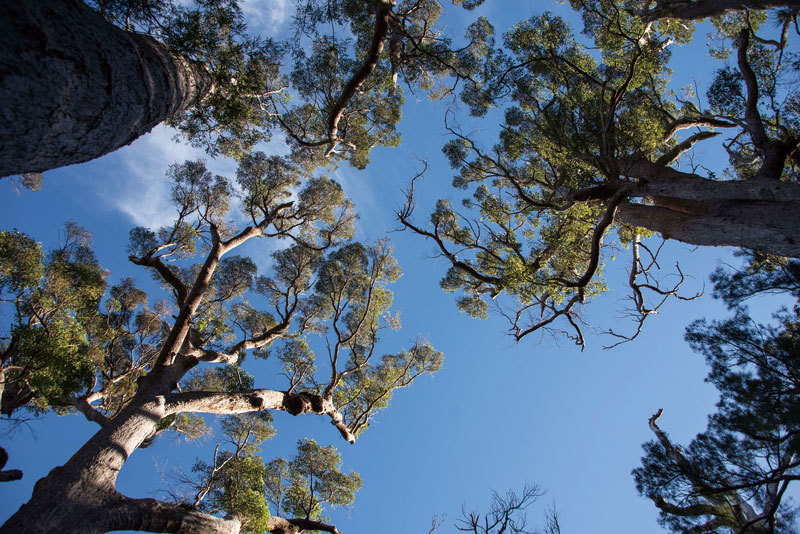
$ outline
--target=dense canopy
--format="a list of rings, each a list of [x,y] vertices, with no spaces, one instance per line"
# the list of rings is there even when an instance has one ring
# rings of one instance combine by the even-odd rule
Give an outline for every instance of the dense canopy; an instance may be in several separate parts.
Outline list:
[[[428,513],[431,534],[448,529],[479,534],[547,532],[606,508],[622,486],[592,475],[612,466],[624,477],[637,459],[630,447],[653,435],[627,483],[664,527],[675,532],[786,533],[798,531],[792,483],[798,479],[797,352],[800,239],[799,4],[793,0],[573,0],[528,14],[480,0],[295,0],[285,26],[257,27],[254,11],[288,4],[232,0],[64,0],[0,5],[0,171],[12,201],[0,232],[0,413],[9,430],[32,426],[83,440],[54,462],[34,485],[30,475],[50,460],[31,461],[10,431],[0,450],[0,483],[31,489],[28,502],[4,511],[2,532],[338,533],[354,514],[376,531],[419,530],[413,517]],[[541,496],[539,471],[548,485],[581,497],[584,505],[561,511],[554,502],[533,522],[525,514]],[[463,508],[456,521],[445,521],[430,494],[446,501],[496,488],[486,508]],[[700,394],[679,347],[685,322],[703,315],[686,328],[685,341],[709,366],[707,390]],[[616,351],[588,359],[557,344],[566,337],[582,349],[598,344],[597,323]],[[481,323],[448,312],[429,275],[445,266],[441,289],[458,293],[456,307]],[[149,149],[173,159],[155,179]],[[722,313],[700,287],[710,272],[714,296],[730,309]],[[154,458],[162,483],[146,476],[141,457]],[[446,163],[457,172],[450,187],[423,175],[447,175]],[[704,52],[691,63],[673,59],[686,47]],[[702,432],[696,425],[716,395],[719,399]],[[363,485],[369,506],[352,508]],[[619,529],[622,503],[613,519],[594,517]],[[167,132],[181,144],[150,142]],[[689,69],[704,69],[707,81],[695,82]],[[144,215],[146,202],[159,208],[153,220]],[[585,479],[604,494],[586,496]],[[665,311],[654,329],[644,320]],[[491,471],[514,472],[511,484]],[[418,257],[432,249],[440,264]],[[400,310],[414,327],[402,332]],[[623,429],[632,418],[642,434]],[[414,382],[413,394],[392,398]],[[609,458],[627,456],[624,470]]]

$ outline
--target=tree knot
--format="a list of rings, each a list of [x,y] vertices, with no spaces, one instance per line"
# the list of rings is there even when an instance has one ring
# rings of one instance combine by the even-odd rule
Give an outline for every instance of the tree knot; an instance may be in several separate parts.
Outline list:
[[[310,412],[317,413],[323,413],[324,403],[321,395],[304,392],[295,394],[288,394],[284,397],[283,404],[284,409],[289,413],[293,415],[297,415]]]

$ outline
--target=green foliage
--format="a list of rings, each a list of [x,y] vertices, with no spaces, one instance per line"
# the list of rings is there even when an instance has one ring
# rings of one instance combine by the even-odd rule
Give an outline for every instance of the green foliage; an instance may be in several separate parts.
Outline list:
[[[243,457],[234,458],[226,465],[223,476],[224,490],[217,499],[218,506],[227,513],[242,518],[243,532],[258,534],[264,533],[268,527],[270,515],[268,506],[264,498],[265,483],[264,485],[265,467],[260,457]]]
[[[200,476],[199,494],[206,497],[199,501],[200,509],[212,513],[222,512],[238,517],[242,524],[242,533],[262,534],[268,529],[270,516],[268,504],[265,498],[267,469],[258,453],[261,449],[261,444],[272,437],[275,432],[271,425],[272,420],[270,413],[261,413],[224,417],[221,425],[223,434],[230,449],[215,453],[214,463],[210,465],[200,461],[196,462],[192,470]]]
[[[747,253],[741,255],[747,257],[748,263],[746,267],[733,273],[729,273],[720,267],[711,275],[711,279],[714,284],[714,296],[722,300],[730,307],[735,307],[747,299],[759,294],[782,293],[787,293],[800,300],[800,261],[760,254]]]
[[[35,192],[41,190],[43,178],[41,173],[24,173],[22,174],[9,176],[8,179],[11,180],[12,189],[19,192],[20,188]]]
[[[212,156],[223,155],[242,159],[257,143],[269,139],[277,127],[286,134],[295,162],[307,169],[345,159],[355,168],[362,168],[369,162],[369,153],[374,146],[395,146],[401,141],[397,129],[404,97],[400,83],[412,91],[418,88],[436,98],[452,92],[453,82],[447,76],[470,77],[475,66],[469,60],[480,43],[472,42],[456,52],[435,24],[442,10],[438,1],[367,2],[348,0],[325,1],[307,0],[297,2],[293,37],[282,42],[254,37],[247,32],[239,0],[197,0],[188,3],[175,0],[95,0],[91,5],[109,21],[127,30],[148,33],[161,41],[170,51],[202,65],[214,86],[201,101],[167,121],[181,131],[194,145],[204,147]],[[373,38],[379,39],[383,52],[373,56]],[[473,0],[462,4],[470,10],[482,2]]]
[[[349,373],[345,375],[339,387],[334,394],[334,403],[344,415],[348,425],[356,435],[366,430],[376,411],[387,407],[396,389],[410,385],[414,379],[424,373],[432,374],[439,370],[443,360],[442,353],[435,351],[431,345],[425,342],[419,342],[408,351],[383,356],[379,363],[368,366],[364,364],[368,359],[366,354],[361,354],[356,350],[352,351],[348,366]]]
[[[203,511],[237,516],[242,521],[244,533],[263,534],[268,528],[271,515],[314,520],[325,520],[324,509],[350,505],[362,484],[357,473],[344,474],[340,469],[341,459],[334,447],[322,447],[313,440],[303,439],[298,442],[297,455],[290,461],[278,457],[265,465],[260,455],[261,444],[274,435],[269,415],[248,414],[223,418],[222,427],[228,449],[215,453],[213,465],[198,460],[192,470],[200,477],[197,484],[198,494],[205,497],[198,502]]]
[[[1,231],[0,236],[0,290],[18,293],[28,288],[38,285],[44,274],[43,254],[41,250],[41,246],[26,235],[17,231]]]
[[[52,405],[91,386],[94,368],[95,349],[92,337],[94,327],[93,321],[106,286],[105,279],[107,273],[98,265],[91,247],[91,235],[73,223],[67,223],[64,230],[64,244],[44,257],[39,244],[20,232],[0,232],[0,286],[5,300],[14,304],[14,318],[3,344],[2,370],[5,384],[2,400],[2,410],[6,415],[23,406],[36,410],[46,410]]]
[[[270,462],[267,467],[269,484],[268,499],[274,503],[280,503],[280,510],[288,516],[324,520],[323,511],[324,506],[333,508],[350,505],[361,486],[361,480],[358,474],[352,471],[347,475],[340,470],[341,459],[334,447],[322,447],[309,438],[298,441],[297,456],[287,464],[283,459]]]
[[[516,339],[538,330],[554,329],[583,344],[578,307],[607,289],[600,277],[615,246],[624,245],[633,255],[630,282],[634,307],[625,314],[641,319],[653,313],[664,295],[675,295],[678,288],[655,288],[647,271],[659,263],[641,261],[642,239],[664,229],[657,208],[677,211],[686,217],[686,192],[669,193],[669,177],[679,175],[712,190],[717,177],[710,171],[707,178],[678,166],[682,154],[714,133],[684,134],[688,126],[734,128],[735,134],[725,143],[736,179],[753,178],[758,172],[777,172],[784,181],[796,181],[796,164],[785,150],[777,163],[766,164],[766,153],[797,143],[794,125],[796,76],[783,58],[791,16],[784,13],[778,22],[783,32],[778,41],[752,36],[745,54],[759,92],[758,105],[764,124],[764,137],[752,132],[753,113],[746,110],[747,92],[741,62],[719,69],[708,93],[709,111],[701,113],[690,97],[679,97],[668,89],[672,72],[668,63],[673,47],[691,41],[694,25],[671,17],[649,22],[636,14],[638,4],[619,0],[573,0],[569,3],[582,16],[585,39],[578,39],[565,21],[549,12],[521,21],[502,37],[503,46],[495,46],[491,24],[481,19],[469,28],[485,47],[472,57],[474,71],[481,74],[466,80],[461,96],[473,115],[482,116],[495,107],[505,107],[497,144],[487,149],[457,130],[442,150],[456,172],[452,187],[468,191],[460,207],[440,199],[425,228],[412,223],[413,198],[399,216],[407,228],[430,239],[451,265],[441,282],[443,290],[455,292],[459,310],[482,319],[494,308],[509,321]],[[737,14],[717,20],[719,38],[737,47],[743,26],[758,32],[764,14]],[[643,216],[626,218],[642,228],[624,224],[624,213],[635,210]],[[664,183],[663,192],[648,194],[645,190],[653,183]],[[566,332],[556,325],[566,319]]]
[[[641,466],[633,471],[639,493],[652,499],[661,510],[660,521],[672,531],[721,532],[740,532],[748,523],[754,532],[796,532],[792,522],[796,509],[784,496],[791,482],[796,478],[800,403],[797,377],[800,372],[800,308],[779,312],[775,317],[777,325],[757,325],[743,307],[737,307],[732,318],[722,321],[695,321],[687,330],[686,339],[694,350],[704,355],[710,368],[707,380],[715,385],[720,394],[717,411],[710,416],[707,429],[684,448],[672,445],[664,435],[644,445],[645,453]],[[761,291],[769,285],[772,291],[782,290],[780,276],[775,276],[773,286],[762,277],[729,276],[723,287],[748,286]],[[748,296],[748,292],[722,293],[732,302]],[[724,273],[716,272],[717,287],[723,284]]]

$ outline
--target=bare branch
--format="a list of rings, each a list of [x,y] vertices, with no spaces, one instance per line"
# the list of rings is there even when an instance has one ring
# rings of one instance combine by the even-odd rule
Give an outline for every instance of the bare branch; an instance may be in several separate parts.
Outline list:
[[[196,413],[231,414],[247,413],[268,410],[282,410],[294,415],[309,413],[329,416],[333,425],[339,430],[343,438],[353,444],[356,438],[345,422],[342,415],[331,402],[318,394],[305,392],[297,393],[264,389],[255,389],[250,391],[233,392],[192,391],[165,395],[165,415],[194,412]]]

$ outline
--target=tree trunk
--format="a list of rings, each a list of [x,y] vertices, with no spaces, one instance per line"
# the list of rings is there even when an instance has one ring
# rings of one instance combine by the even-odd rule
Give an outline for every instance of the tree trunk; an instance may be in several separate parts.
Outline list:
[[[139,530],[139,526],[132,524],[122,525],[112,510],[127,499],[119,494],[115,487],[118,474],[128,458],[153,431],[158,423],[165,415],[165,394],[171,390],[176,376],[180,377],[187,370],[174,367],[154,369],[145,381],[140,381],[140,388],[129,404],[95,434],[62,466],[54,468],[49,475],[37,482],[30,500],[25,504],[0,527],[0,534],[58,532],[62,534],[97,533],[113,530]],[[138,517],[129,512],[125,517]],[[139,517],[140,522],[149,518]]]
[[[678,18],[685,20],[697,20],[729,13],[746,9],[756,9],[760,10],[784,7],[796,7],[800,5],[799,0],[697,0],[693,2],[681,1],[662,1],[656,3],[655,9],[649,12],[645,12],[648,20],[656,20],[667,17]]]
[[[12,174],[40,172],[61,166],[89,161],[128,144],[164,120],[190,107],[204,98],[212,88],[211,77],[202,64],[172,54],[160,43],[148,36],[122,30],[109,23],[79,0],[16,0],[0,2],[0,158],[0,177]]]
[[[626,203],[620,204],[616,217],[618,221],[661,233],[665,238],[703,246],[735,246],[780,256],[800,258],[800,201],[708,200],[702,201],[656,197],[654,206]]]
[[[291,393],[268,390],[253,390],[246,392],[196,392],[172,393],[176,382],[198,362],[193,358],[178,358],[172,365],[158,367],[139,382],[139,389],[130,403],[112,419],[107,420],[99,431],[91,438],[63,465],[52,470],[49,475],[36,483],[31,499],[0,527],[0,534],[32,533],[91,534],[117,530],[135,530],[187,534],[239,534],[240,524],[237,518],[218,518],[185,506],[160,502],[153,499],[132,499],[119,494],[116,489],[117,475],[131,454],[149,437],[153,435],[159,421],[169,414],[191,412],[214,413],[242,413],[263,410],[283,410],[293,415],[308,413],[329,416],[348,442],[355,439],[331,403],[319,395],[307,393]],[[273,518],[270,529],[280,534],[296,534],[307,527],[337,534],[335,527],[316,522],[292,519]]]

